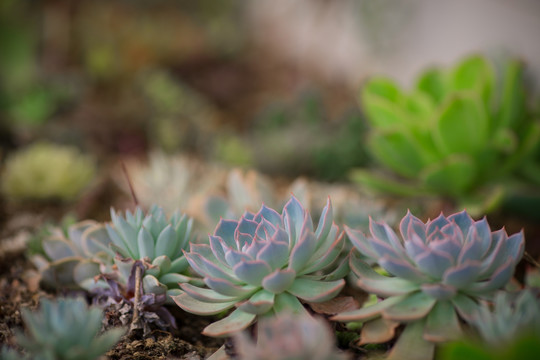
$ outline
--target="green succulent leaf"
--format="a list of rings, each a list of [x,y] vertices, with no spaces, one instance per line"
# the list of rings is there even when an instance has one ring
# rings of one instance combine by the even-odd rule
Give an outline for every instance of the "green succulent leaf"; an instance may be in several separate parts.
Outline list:
[[[447,154],[474,154],[480,151],[486,146],[489,135],[489,126],[488,119],[485,107],[479,99],[473,95],[457,95],[446,103],[446,105],[442,110],[437,122],[435,137],[440,150]]]
[[[425,321],[423,320],[419,320],[406,325],[405,329],[392,349],[387,359],[390,360],[432,360],[435,352],[435,344],[424,339],[423,336],[423,332]]]
[[[297,297],[310,302],[322,302],[335,297],[343,287],[346,282],[342,279],[334,281],[318,281],[300,278],[297,278],[287,291]]]
[[[218,337],[223,336],[240,331],[248,327],[255,319],[257,315],[253,314],[247,313],[239,309],[237,309],[231,313],[231,314],[224,318],[207,326],[202,333],[207,336]]]
[[[448,341],[449,339],[454,340],[461,338],[463,334],[460,325],[456,312],[452,303],[448,301],[438,301],[435,305],[427,317],[423,336],[426,341],[437,342]]]
[[[427,194],[427,190],[422,189],[421,185],[416,185],[402,180],[400,181],[392,179],[387,176],[373,172],[360,169],[354,169],[351,173],[350,177],[352,181],[367,187],[384,193],[386,192],[403,196],[419,196]]]
[[[422,292],[417,292],[411,294],[402,301],[383,310],[381,315],[385,318],[396,321],[406,321],[417,320],[425,317],[431,310],[436,303],[436,299]]]
[[[472,186],[476,178],[476,165],[470,157],[466,155],[452,155],[439,162],[424,168],[419,175],[423,182],[429,189],[442,194],[446,194],[454,196],[460,196],[467,192]]]
[[[421,75],[418,80],[416,86],[417,89],[430,96],[435,103],[440,103],[444,100],[447,93],[448,87],[448,78],[447,74],[443,71],[434,67],[433,69],[428,70]]]
[[[383,164],[398,174],[406,177],[413,178],[421,171],[425,164],[422,153],[422,149],[416,138],[403,127],[393,127],[392,129],[380,130],[376,130],[371,133],[368,140],[370,149],[375,157]]]
[[[482,56],[471,56],[460,63],[454,70],[451,77],[451,86],[458,91],[474,91],[480,94],[485,104],[488,104],[491,94],[492,96],[495,75],[492,67],[488,61]]]

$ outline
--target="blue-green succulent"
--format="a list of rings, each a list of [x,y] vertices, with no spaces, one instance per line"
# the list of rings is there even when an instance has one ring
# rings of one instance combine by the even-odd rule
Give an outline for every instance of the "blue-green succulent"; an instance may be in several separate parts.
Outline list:
[[[340,321],[364,321],[361,342],[384,342],[393,338],[397,323],[405,323],[406,327],[391,353],[391,359],[432,359],[435,343],[459,338],[462,334],[461,320],[471,323],[480,307],[479,300],[492,298],[496,291],[504,288],[511,278],[524,250],[523,232],[508,236],[504,229],[492,232],[485,218],[476,222],[464,211],[446,217],[441,215],[425,224],[409,212],[400,223],[401,239],[388,225],[370,221],[371,237],[367,237],[361,232],[346,227],[347,235],[357,249],[366,257],[380,266],[389,276],[383,275],[375,271],[366,263],[353,256],[350,261],[351,269],[359,277],[358,285],[366,291],[377,295],[385,299],[374,305],[340,314],[332,319]]]
[[[237,308],[226,317],[206,327],[202,333],[211,336],[223,336],[246,328],[260,317],[286,311],[305,312],[301,300],[307,302],[320,302],[331,299],[337,295],[344,285],[343,277],[349,272],[346,262],[337,261],[344,245],[344,235],[332,221],[332,210],[330,201],[324,209],[316,230],[309,214],[293,196],[284,207],[281,215],[274,210],[263,205],[256,214],[247,212],[238,220],[221,220],[207,244],[192,244],[185,256],[194,270],[204,277],[204,282],[209,288],[196,287],[190,284],[181,284],[183,293],[173,299],[185,311],[203,315],[217,314],[232,308]]]
[[[41,307],[39,311],[33,312],[27,309],[22,309],[22,317],[27,329],[27,334],[18,333],[16,337],[17,344],[27,352],[26,356],[4,349],[2,355],[2,359],[64,360],[96,360],[113,346],[126,331],[120,328],[112,329],[100,334],[103,315],[101,310],[93,307],[89,308],[85,300],[81,298],[61,298],[56,301],[45,299],[41,300]]]
[[[176,211],[169,219],[161,208],[154,206],[145,214],[141,208],[137,208],[135,212],[126,211],[125,217],[111,209],[112,224],[106,224],[106,229],[111,241],[111,248],[119,254],[114,261],[125,284],[129,277],[135,261],[140,260],[144,263],[145,269],[142,279],[145,293],[168,294],[174,289],[178,289],[178,283],[187,282],[193,280],[188,274],[189,264],[183,253],[188,247],[193,238],[192,231],[193,220],[186,216]]]

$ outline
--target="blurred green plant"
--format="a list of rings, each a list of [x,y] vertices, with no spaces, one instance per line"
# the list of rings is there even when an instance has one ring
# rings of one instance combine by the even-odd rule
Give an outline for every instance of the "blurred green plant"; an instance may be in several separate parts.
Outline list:
[[[529,158],[540,140],[540,123],[533,118],[527,106],[527,96],[523,80],[523,66],[519,61],[513,60],[506,63],[503,76],[497,80],[493,65],[482,56],[470,56],[449,70],[434,68],[426,71],[419,77],[413,90],[407,93],[401,90],[393,80],[382,77],[374,77],[363,87],[361,94],[362,105],[371,125],[368,141],[370,151],[381,166],[393,174],[394,178],[363,170],[356,170],[352,176],[354,180],[377,189],[403,195],[438,195],[455,199],[462,205],[466,204],[469,212],[478,213],[491,210],[497,205],[510,181],[515,178],[516,171],[527,167]]]
[[[69,98],[69,90],[46,79],[41,72],[39,66],[39,60],[40,32],[38,26],[37,14],[28,2],[22,1],[5,0],[0,6],[0,113],[3,113],[9,127],[22,128],[31,128],[44,124],[57,110],[62,102]]]
[[[95,175],[96,170],[94,162],[90,156],[82,154],[74,147],[42,142],[44,143],[35,143],[12,154],[8,157],[1,178],[1,189],[7,198],[15,201],[36,200],[42,201],[47,200],[73,201],[89,186]]]
[[[96,360],[112,347],[124,333],[124,329],[119,328],[110,330],[100,335],[103,315],[101,309],[88,307],[85,300],[81,298],[62,298],[55,301],[41,299],[41,310],[33,312],[26,309],[22,309],[22,317],[27,328],[27,335],[20,333],[16,335],[17,344],[28,353],[23,355],[6,348],[2,349],[1,358],[6,360],[13,359],[56,360]]]
[[[275,103],[263,110],[256,119],[253,128],[246,133],[239,141],[245,149],[236,151],[242,159],[246,152],[250,152],[250,156],[257,168],[264,172],[271,173],[287,173],[294,176],[301,175],[310,175],[323,180],[335,180],[344,179],[351,168],[364,165],[366,160],[364,144],[358,141],[358,137],[365,129],[365,122],[357,109],[351,109],[343,112],[337,117],[330,116],[323,103],[322,97],[317,91],[304,91],[291,103]]]
[[[537,360],[540,353],[540,343],[538,337],[525,335],[503,349],[497,348],[487,347],[481,344],[469,342],[457,342],[446,345],[440,352],[439,360],[460,360],[464,359],[487,360]]]
[[[208,144],[201,139],[208,139],[213,133],[217,117],[217,110],[201,94],[178,80],[169,72],[157,69],[146,71],[140,79],[141,88],[150,106],[151,112],[150,133],[156,145],[165,151],[170,152],[180,150],[198,150],[204,154]]]

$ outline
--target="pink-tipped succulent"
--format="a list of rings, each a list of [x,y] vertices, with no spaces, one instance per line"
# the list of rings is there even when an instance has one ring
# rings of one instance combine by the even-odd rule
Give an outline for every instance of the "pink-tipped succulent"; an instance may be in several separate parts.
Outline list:
[[[208,289],[186,284],[180,284],[184,293],[173,298],[182,309],[196,314],[207,315],[217,314],[231,308],[237,307],[229,316],[208,326],[203,333],[210,336],[223,336],[244,329],[254,322],[258,316],[289,311],[300,313],[305,311],[300,299],[306,302],[322,302],[335,297],[345,284],[343,278],[348,272],[347,263],[337,261],[344,245],[344,237],[332,220],[332,209],[329,201],[323,211],[316,230],[309,214],[293,196],[284,208],[282,215],[263,205],[256,214],[245,213],[239,221],[221,220],[210,239],[210,244],[191,244],[191,250],[184,255],[194,270],[203,276]]]
[[[363,289],[386,299],[374,305],[338,315],[332,319],[339,321],[365,321],[360,342],[383,342],[391,339],[398,323],[408,324],[391,354],[398,354],[400,359],[432,359],[434,343],[454,339],[461,335],[461,321],[471,322],[479,307],[478,300],[491,298],[496,290],[503,288],[512,277],[514,270],[524,251],[523,233],[518,233],[509,237],[504,229],[492,232],[485,218],[476,222],[464,211],[447,217],[441,215],[425,224],[409,212],[402,220],[400,225],[401,239],[388,225],[370,221],[371,238],[358,231],[346,227],[347,235],[357,249],[388,272],[391,276],[384,276],[374,271],[364,262],[353,256],[350,261],[351,268],[359,278],[358,283]]]
[[[346,360],[350,357],[335,348],[335,336],[324,319],[312,317],[306,314],[298,315],[286,314],[269,319],[262,319],[257,326],[257,337],[256,341],[244,332],[237,333],[234,338],[235,347],[239,360]]]

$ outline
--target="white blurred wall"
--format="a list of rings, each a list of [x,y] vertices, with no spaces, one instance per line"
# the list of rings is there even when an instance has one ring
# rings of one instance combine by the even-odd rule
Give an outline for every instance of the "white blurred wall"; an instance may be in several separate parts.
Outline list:
[[[468,54],[476,52],[486,53],[496,58],[505,55],[516,56],[526,61],[536,83],[536,91],[540,90],[540,0],[256,0],[250,1],[249,16],[254,40],[262,45],[270,46],[275,54],[295,64],[316,72],[331,81],[345,82],[355,87],[369,74],[378,73],[390,75],[406,85],[426,66],[435,64],[448,65]]]

